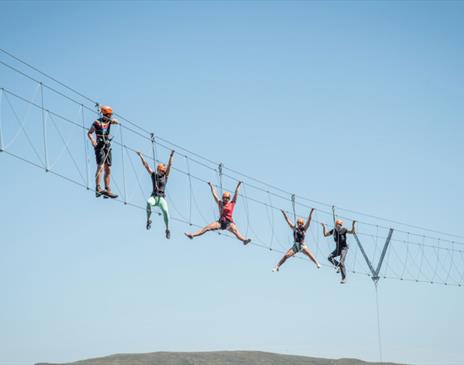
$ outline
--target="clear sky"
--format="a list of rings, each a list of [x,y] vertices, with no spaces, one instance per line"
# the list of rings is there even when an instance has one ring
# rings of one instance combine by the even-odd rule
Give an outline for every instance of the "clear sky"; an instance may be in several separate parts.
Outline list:
[[[462,111],[464,92],[464,4],[460,2],[204,2],[0,2],[0,46],[93,98],[102,101],[148,130],[202,155],[277,186],[323,202],[408,223],[462,235],[463,132]],[[144,212],[118,203],[95,199],[91,193],[1,153],[0,228],[0,364],[71,361],[121,352],[238,350],[258,350],[332,358],[353,357],[374,361],[379,359],[374,285],[367,276],[350,274],[348,284],[342,287],[333,271],[325,266],[319,271],[307,261],[290,260],[277,275],[270,272],[280,255],[254,246],[243,248],[238,241],[212,234],[190,241],[181,234],[190,227],[173,221],[171,241],[164,240],[161,219],[156,215],[152,231],[145,232]],[[464,288],[382,280],[379,286],[383,360],[425,364],[464,364],[462,341]],[[271,229],[266,211],[239,201],[235,217],[240,227],[269,241]],[[127,156],[126,165],[130,198],[143,206],[145,197],[135,184],[128,157],[138,171],[144,193],[150,192],[150,179],[134,156]],[[194,184],[200,209],[193,209],[192,221],[201,224],[214,219],[214,209],[206,184]],[[181,213],[187,216],[188,180],[174,173],[167,190]],[[31,98],[37,87],[0,66],[0,84]],[[274,218],[276,248],[290,247],[288,227],[277,212]],[[333,243],[313,227],[311,239],[317,241],[317,256],[324,263]],[[48,107],[79,118],[79,109],[47,95]],[[27,121],[32,139],[40,140],[40,114],[32,113]],[[63,132],[76,149],[83,144],[82,135],[70,128]],[[10,147],[34,157],[23,135]],[[55,168],[72,175],[72,165],[63,152]],[[50,137],[51,157],[63,150],[56,133]],[[121,163],[115,156],[114,181],[121,183]],[[175,164],[185,170],[186,159],[177,154]],[[192,166],[207,181],[215,176]],[[11,131],[11,121],[3,121],[5,134]],[[149,143],[136,146],[149,154]],[[317,218],[330,224],[330,217],[320,214]],[[166,160],[168,152],[160,148],[161,158]],[[89,157],[91,176],[95,161]],[[131,146],[142,142],[131,138]]]

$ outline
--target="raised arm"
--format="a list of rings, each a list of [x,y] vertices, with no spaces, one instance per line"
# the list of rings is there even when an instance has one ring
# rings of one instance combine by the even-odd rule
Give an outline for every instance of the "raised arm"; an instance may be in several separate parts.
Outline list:
[[[117,119],[113,118],[110,120],[110,124],[113,125],[121,125],[121,124]]]
[[[147,171],[150,175],[154,172],[153,171],[146,161],[145,160],[142,154],[140,153],[142,152],[136,152],[137,154],[140,158],[143,165]]]
[[[168,178],[171,169],[173,158],[173,156],[175,152],[173,149],[170,154],[170,155],[167,168],[166,171],[166,175]]]
[[[94,148],[98,145],[97,144],[95,140],[93,135],[95,131],[95,128],[93,123],[91,127],[88,131],[87,135],[92,144]]]
[[[285,211],[283,210],[281,210],[282,213],[287,223],[291,229],[294,229],[295,228],[293,224],[288,217]]]
[[[236,188],[232,201],[233,202],[235,203],[237,201],[238,195],[240,188],[240,187],[242,183],[243,182],[239,181]]]
[[[219,204],[220,200],[214,187],[211,182],[208,182],[208,186],[209,185],[214,199],[217,204]]]
[[[312,208],[309,214],[308,218],[304,227],[304,230],[307,231],[310,225],[313,213],[315,209],[313,208]]]
[[[324,237],[327,237],[331,235],[327,230],[326,225],[323,223],[321,223],[321,224],[323,228],[323,233]]]
[[[356,233],[355,232],[355,225],[356,221],[354,220],[352,223],[352,228],[351,230],[347,230],[347,233],[352,234]]]

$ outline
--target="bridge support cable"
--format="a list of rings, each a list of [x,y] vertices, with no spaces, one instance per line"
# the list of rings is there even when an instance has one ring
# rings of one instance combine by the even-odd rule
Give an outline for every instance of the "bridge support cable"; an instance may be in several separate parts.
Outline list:
[[[378,281],[374,282],[375,292],[376,307],[377,321],[377,330],[379,357],[379,361],[383,363],[382,346],[381,328],[380,315],[379,297],[378,294]]]
[[[40,83],[41,104],[41,109],[43,128],[43,138],[44,158],[45,170],[48,171],[48,163],[47,142],[47,120],[45,117],[44,98],[43,85],[44,84]]]
[[[32,149],[38,160],[42,164],[42,168],[46,169],[44,162],[41,157],[34,145],[30,137],[25,128],[24,121],[20,118],[10,100],[7,94],[11,94],[4,89],[4,100],[7,102],[8,106],[14,117],[13,119],[16,121],[20,128],[20,130],[15,136],[11,142],[4,148],[5,150],[11,146],[15,141],[17,137],[22,132],[26,138],[29,144],[29,145]],[[24,100],[28,102],[25,98]]]
[[[88,184],[80,168],[69,147],[69,142],[65,139],[56,122],[54,118],[47,113],[47,117],[45,119],[46,121],[50,120],[52,123],[60,138],[63,145],[63,149],[64,151],[65,149],[69,156],[72,161],[75,168],[79,175],[82,179],[84,183]],[[51,165],[49,164],[46,170],[53,168],[53,166],[58,162],[58,158],[54,165]]]
[[[119,125],[120,136],[121,150],[122,173],[123,179],[123,190],[124,204],[127,204],[127,194],[126,181],[125,166],[124,151],[125,147],[123,137],[123,126]]]
[[[87,149],[88,143],[88,139],[86,133],[83,133],[83,141],[84,157],[85,165],[86,185],[88,191],[89,189],[89,175],[88,156],[88,147]],[[82,128],[84,132],[86,128],[86,126],[85,113],[83,104],[81,104],[80,107],[82,123]]]

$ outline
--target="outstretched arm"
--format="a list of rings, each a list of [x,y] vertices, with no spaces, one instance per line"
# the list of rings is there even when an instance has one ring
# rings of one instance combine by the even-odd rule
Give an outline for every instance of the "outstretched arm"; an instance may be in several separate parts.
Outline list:
[[[140,158],[143,165],[147,171],[150,175],[154,172],[153,171],[146,161],[145,160],[142,154],[140,153],[142,152],[136,152],[137,154]]]
[[[330,236],[330,233],[328,232],[327,231],[326,225],[323,223],[321,223],[321,224],[323,228],[323,233],[324,237],[326,237]]]
[[[307,231],[310,225],[313,213],[315,209],[313,208],[312,208],[309,214],[308,218],[304,227],[304,230]]]
[[[114,125],[121,125],[121,123],[116,119],[112,118],[110,121],[111,124]]]
[[[214,187],[211,182],[208,182],[208,186],[209,185],[214,199],[217,204],[219,204],[220,200]]]
[[[281,209],[281,213],[282,212],[287,223],[290,227],[292,229],[294,229],[294,225],[293,224],[288,217],[285,211]]]
[[[352,234],[356,233],[355,232],[355,225],[356,221],[354,220],[352,223],[352,229],[347,231],[347,233]]]
[[[166,171],[166,175],[168,178],[171,169],[173,158],[173,156],[175,152],[173,149],[170,154],[170,155],[167,168]]]
[[[242,183],[243,182],[239,181],[236,188],[232,201],[233,202],[235,203],[237,201],[238,195],[240,188],[240,187]]]

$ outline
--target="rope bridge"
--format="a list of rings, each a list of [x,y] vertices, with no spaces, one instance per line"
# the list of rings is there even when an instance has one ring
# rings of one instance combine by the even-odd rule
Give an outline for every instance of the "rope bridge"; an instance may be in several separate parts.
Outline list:
[[[172,149],[176,150],[167,195],[172,219],[188,227],[201,227],[217,219],[217,210],[206,184],[210,180],[220,191],[227,190],[233,191],[238,181],[244,181],[236,212],[237,226],[252,240],[251,244],[264,250],[285,253],[292,244],[292,235],[280,214],[280,208],[290,212],[294,216],[307,217],[311,207],[317,209],[310,228],[308,245],[324,267],[332,267],[325,259],[336,245],[332,239],[323,237],[320,223],[331,223],[335,216],[349,221],[355,218],[358,223],[357,231],[350,240],[350,250],[346,264],[349,272],[371,277],[375,284],[382,279],[457,286],[464,286],[464,237],[382,218],[343,208],[295,194],[230,168],[221,162],[211,160],[161,137],[123,116],[115,114],[121,122],[113,137],[113,160],[112,183],[121,203],[144,211],[151,183],[134,152],[139,151],[154,165],[165,160]],[[87,132],[92,121],[99,117],[97,102],[4,50],[0,49],[2,72],[0,88],[0,155],[13,157],[89,191],[94,191],[93,172],[95,168],[92,147],[87,138]],[[227,233],[216,232],[229,238],[236,238]],[[299,260],[308,260],[300,256],[295,256]]]

